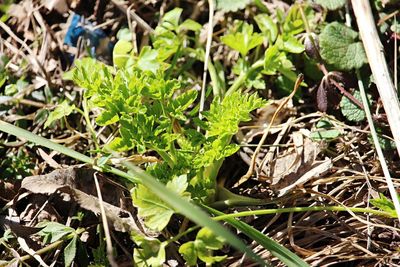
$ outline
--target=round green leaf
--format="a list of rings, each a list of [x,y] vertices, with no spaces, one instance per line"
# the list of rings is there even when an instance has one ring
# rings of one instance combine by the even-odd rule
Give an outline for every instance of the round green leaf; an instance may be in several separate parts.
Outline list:
[[[334,22],[327,25],[322,32],[319,39],[320,40],[321,54],[322,58],[328,63],[340,70],[348,70],[361,68],[367,61],[366,55],[361,42],[357,41],[358,33],[349,28],[344,25],[337,22]]]

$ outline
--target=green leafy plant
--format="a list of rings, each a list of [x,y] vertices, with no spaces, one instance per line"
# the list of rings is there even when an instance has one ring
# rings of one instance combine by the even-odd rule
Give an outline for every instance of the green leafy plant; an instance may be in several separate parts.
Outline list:
[[[253,26],[243,21],[236,21],[225,36],[221,37],[221,41],[234,50],[238,51],[241,56],[231,70],[239,77],[233,83],[226,93],[230,94],[243,86],[247,88],[265,89],[266,87],[263,75],[272,75],[277,76],[276,81],[279,85],[279,87],[289,92],[292,88],[297,77],[292,59],[292,55],[299,54],[304,51],[304,46],[298,38],[298,34],[304,31],[305,27],[301,15],[299,5],[293,5],[286,15],[279,12],[277,18],[273,19],[267,14],[259,14],[254,18],[261,33],[255,32]],[[306,7],[304,11],[308,17],[313,17],[313,12],[311,8]],[[259,52],[265,43],[267,46],[264,53]]]
[[[223,238],[231,245],[235,248],[241,251],[261,265],[265,265],[261,259],[250,249],[245,245],[235,236],[219,224],[208,217],[205,212],[186,200],[180,198],[156,179],[139,168],[127,162],[123,164],[129,169],[129,173],[109,166],[103,166],[101,170],[116,174],[130,183],[142,183],[170,206],[178,212],[199,225],[212,229],[214,233]],[[94,165],[96,161],[89,157],[71,149],[55,143],[21,128],[12,125],[0,120],[0,130],[12,135],[26,139],[31,142],[51,149],[88,164]],[[240,227],[243,223],[233,220],[229,220],[231,224],[256,240],[265,248],[269,250],[275,251],[276,255],[286,264],[290,266],[304,266],[306,265],[300,258],[277,243],[269,239],[264,234],[254,229]],[[99,168],[99,166],[94,167]]]
[[[180,195],[187,190],[188,196],[203,202],[209,203],[215,200],[217,174],[223,159],[238,151],[239,145],[230,144],[232,136],[238,131],[238,123],[250,120],[249,112],[266,104],[262,100],[254,95],[251,96],[237,92],[222,99],[215,98],[208,111],[203,113],[205,120],[199,121],[188,110],[193,104],[197,96],[197,92],[191,89],[182,88],[178,81],[173,79],[165,80],[162,72],[141,71],[134,67],[127,69],[112,70],[108,67],[91,59],[86,59],[76,63],[76,67],[72,75],[74,81],[80,86],[86,88],[85,94],[91,107],[99,108],[100,112],[96,120],[98,124],[103,126],[119,124],[119,134],[105,147],[114,151],[133,151],[140,154],[154,150],[164,161],[147,166],[147,171],[165,183],[172,182],[176,183],[174,187],[184,188]],[[145,193],[146,189],[143,185],[133,190],[134,203],[138,206],[140,214],[146,213],[152,206],[138,200],[143,197],[151,198],[151,192]],[[164,217],[157,214],[158,221],[153,220],[147,225],[160,230],[168,223],[168,216]],[[196,123],[207,133],[203,135],[195,130]],[[155,196],[152,203],[158,203]]]
[[[220,261],[224,260],[227,256],[213,256],[213,251],[220,250],[223,246],[224,240],[214,234],[211,230],[206,228],[203,228],[197,233],[195,241],[190,241],[185,243],[180,246],[179,251],[182,255],[186,261],[188,265],[193,266],[197,264],[197,259],[199,259],[207,264],[213,264]]]
[[[202,119],[198,119],[197,92],[184,78],[187,70],[193,60],[203,61],[204,49],[198,47],[198,35],[202,25],[190,20],[180,21],[182,9],[174,9],[166,13],[152,35],[152,46],[146,46],[137,52],[134,44],[130,43],[129,33],[123,31],[118,35],[119,40],[114,49],[114,66],[111,67],[90,58],[75,61],[75,68],[66,76],[84,89],[83,111],[64,102],[51,113],[46,126],[76,110],[85,118],[89,129],[95,137],[89,118],[89,112],[96,116],[96,126],[108,127],[115,132],[109,143],[102,145],[96,143],[96,150],[101,160],[100,166],[105,170],[117,173],[135,183],[131,191],[133,203],[138,209],[139,216],[143,218],[146,226],[154,230],[163,231],[174,213],[181,213],[197,222],[187,210],[177,209],[183,205],[175,200],[179,196],[180,200],[209,205],[217,201],[225,201],[219,196],[226,196],[230,199],[237,197],[233,194],[219,194],[220,189],[217,185],[218,172],[225,158],[235,153],[240,147],[232,142],[232,138],[238,131],[239,122],[250,121],[250,112],[267,104],[255,94],[251,95],[237,90],[243,82],[255,88],[264,88],[262,74],[282,76],[291,81],[297,79],[290,55],[303,52],[304,48],[296,35],[304,31],[298,7],[290,10],[287,16],[279,18],[280,30],[272,25],[272,19],[266,15],[258,19],[262,33],[254,32],[254,26],[239,20],[225,37],[221,39],[231,48],[239,51],[241,57],[237,68],[233,70],[240,77],[225,94],[221,89],[210,101],[210,109],[202,113]],[[135,264],[158,266],[165,260],[165,247],[169,244],[156,239],[149,239],[143,236],[132,236],[138,247],[134,251]],[[134,168],[128,168],[134,177],[143,177],[137,180],[107,165],[107,159],[116,153],[131,154],[152,154],[160,157],[160,162],[143,164],[144,173]],[[199,259],[207,263],[222,261],[225,257],[215,256],[206,250],[219,250],[222,245],[211,238],[207,241],[208,232],[201,230],[194,241],[189,241],[182,249],[182,255],[196,254]],[[208,66],[212,81],[222,88],[225,81],[222,67],[215,62]],[[151,182],[153,177],[164,185],[163,189],[175,196],[166,198],[162,189],[156,189],[160,184]],[[229,244],[242,248],[240,243],[221,234]],[[260,49],[265,40],[270,43],[264,57]],[[209,227],[214,233],[218,227],[207,222],[201,225]],[[97,161],[85,157],[85,161],[98,165]],[[191,58],[187,63],[182,64],[181,57]],[[263,73],[252,72],[258,68],[265,68]],[[253,65],[248,59],[257,58]]]
[[[68,244],[65,247],[63,251],[64,257],[64,266],[70,266],[77,255],[77,253],[85,250],[84,247],[79,238],[79,235],[85,230],[82,228],[78,228],[76,231],[74,228],[55,222],[42,222],[37,225],[37,227],[44,227],[38,234],[43,237],[44,243],[53,243],[60,240],[68,240]]]

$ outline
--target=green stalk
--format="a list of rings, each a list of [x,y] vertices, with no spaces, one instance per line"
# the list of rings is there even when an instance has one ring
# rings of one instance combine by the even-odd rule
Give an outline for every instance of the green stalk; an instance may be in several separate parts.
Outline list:
[[[247,217],[245,216],[263,215],[275,214],[286,213],[297,212],[320,211],[351,211],[357,213],[370,213],[379,216],[385,217],[394,218],[390,213],[383,211],[376,210],[368,208],[345,207],[343,206],[316,206],[312,207],[293,207],[289,208],[267,209],[261,210],[247,211],[230,214],[221,215],[213,218],[218,221],[225,220],[230,218]]]
[[[242,72],[239,76],[226,92],[226,95],[229,95],[238,90],[244,83],[249,76],[255,71],[260,68],[264,66],[264,59],[260,59],[253,64],[252,65],[247,71],[248,72]]]
[[[93,141],[95,145],[96,149],[96,150],[100,150],[99,143],[98,145],[96,133],[92,125],[90,120],[89,113],[87,106],[86,99],[84,98],[82,102],[83,112],[82,114],[86,122],[87,127],[89,131],[92,135]]]
[[[269,200],[259,199],[238,195],[234,193],[233,193],[227,189],[222,186],[218,186],[217,191],[217,195],[216,197],[217,201],[209,205],[212,207],[219,210],[224,209],[229,207],[248,206],[256,206],[272,204],[276,202],[277,201]]]
[[[175,165],[175,163],[172,157],[170,157],[170,155],[166,152],[162,150],[154,149],[161,157],[164,160],[164,162],[165,160],[172,169]]]
[[[211,80],[213,91],[214,97],[218,97],[216,96],[222,97],[224,93],[223,90],[224,92],[223,87],[222,89],[218,80],[219,79],[215,67],[211,61],[211,59],[209,59],[208,64],[208,70]]]

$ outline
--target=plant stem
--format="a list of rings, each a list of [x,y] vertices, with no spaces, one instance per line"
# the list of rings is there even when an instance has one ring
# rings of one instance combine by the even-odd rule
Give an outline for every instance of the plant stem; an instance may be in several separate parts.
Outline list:
[[[88,129],[92,136],[92,138],[96,148],[96,150],[98,150],[100,149],[97,139],[96,133],[92,125],[90,120],[89,113],[87,106],[86,99],[83,99],[82,103],[83,111],[79,109],[75,109],[80,113],[81,113],[84,118]]]
[[[252,66],[246,71],[248,72],[242,72],[239,76],[226,92],[226,95],[229,95],[238,90],[244,83],[249,76],[256,70],[264,66],[264,60],[263,58],[252,64]]]
[[[215,217],[213,219],[218,221],[227,219],[228,218],[235,218],[248,216],[261,215],[275,214],[284,213],[296,212],[319,211],[350,211],[360,213],[369,213],[380,216],[386,217],[393,218],[393,216],[387,212],[366,208],[345,207],[343,206],[315,206],[313,207],[295,207],[287,208],[269,209],[249,211],[240,212],[231,214],[227,214]]]
[[[199,229],[201,227],[199,226],[194,226],[190,228],[189,228],[181,233],[180,233],[176,235],[172,238],[168,240],[164,241],[165,242],[169,244],[177,241],[184,236],[195,230]]]

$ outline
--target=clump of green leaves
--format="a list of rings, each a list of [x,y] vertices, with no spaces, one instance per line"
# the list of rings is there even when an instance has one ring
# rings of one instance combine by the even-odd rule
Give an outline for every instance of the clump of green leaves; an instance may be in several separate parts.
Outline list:
[[[4,150],[3,152],[7,154],[2,158],[0,162],[0,166],[1,178],[21,179],[27,176],[32,175],[32,171],[35,166],[32,156],[22,147],[15,152],[6,153]]]
[[[292,59],[292,55],[304,52],[304,46],[298,38],[299,33],[303,32],[305,29],[301,14],[299,5],[293,5],[285,15],[281,10],[277,10],[277,17],[273,19],[267,14],[258,14],[254,18],[261,32],[256,32],[253,26],[246,22],[236,20],[225,35],[221,37],[221,41],[230,48],[239,52],[240,57],[232,69],[233,73],[240,77],[244,76],[243,83],[247,88],[266,89],[266,85],[264,80],[263,75],[277,75],[276,81],[286,90],[291,90],[297,77]],[[306,7],[304,11],[307,17],[313,16],[312,9]],[[230,90],[237,90],[236,81]],[[259,73],[253,70],[263,67]],[[267,48],[262,50],[263,45]],[[239,79],[240,83],[243,80]]]
[[[75,229],[71,227],[55,222],[42,222],[37,225],[37,227],[44,227],[38,234],[43,237],[43,243],[53,243],[59,240],[65,240],[69,243],[65,247],[63,251],[64,257],[64,265],[68,267],[72,264],[73,260],[78,256],[82,256],[83,253],[85,256],[79,258],[87,258],[85,249],[82,243],[79,238],[79,236],[83,231],[83,229]]]
[[[237,92],[222,99],[214,98],[209,111],[204,112],[204,120],[198,121],[195,113],[189,112],[197,98],[197,90],[183,88],[180,82],[175,79],[164,80],[164,74],[160,69],[156,72],[139,70],[137,64],[129,68],[113,69],[92,59],[85,59],[75,63],[76,67],[72,73],[72,78],[79,86],[86,88],[85,96],[88,100],[89,107],[99,110],[96,120],[97,124],[103,126],[118,126],[119,134],[105,147],[114,151],[124,152],[131,151],[138,154],[154,151],[164,160],[160,163],[147,165],[147,171],[169,186],[182,189],[177,193],[206,203],[214,200],[216,189],[216,175],[222,160],[236,152],[240,146],[231,143],[231,138],[238,130],[238,123],[250,120],[249,112],[266,104],[261,99],[254,95],[248,95]],[[164,228],[174,211],[168,208],[144,186],[140,185],[133,190],[134,203],[139,209],[139,213],[145,217],[147,226],[159,230]],[[196,124],[205,131],[204,135],[195,130]],[[140,201],[144,199],[149,201]]]
[[[203,228],[197,233],[195,241],[190,241],[185,243],[180,246],[179,251],[189,266],[193,266],[197,264],[198,259],[207,264],[214,264],[223,260],[227,257],[225,256],[214,256],[212,252],[219,250],[223,247],[224,240],[219,237],[215,236],[211,230],[207,228]]]

